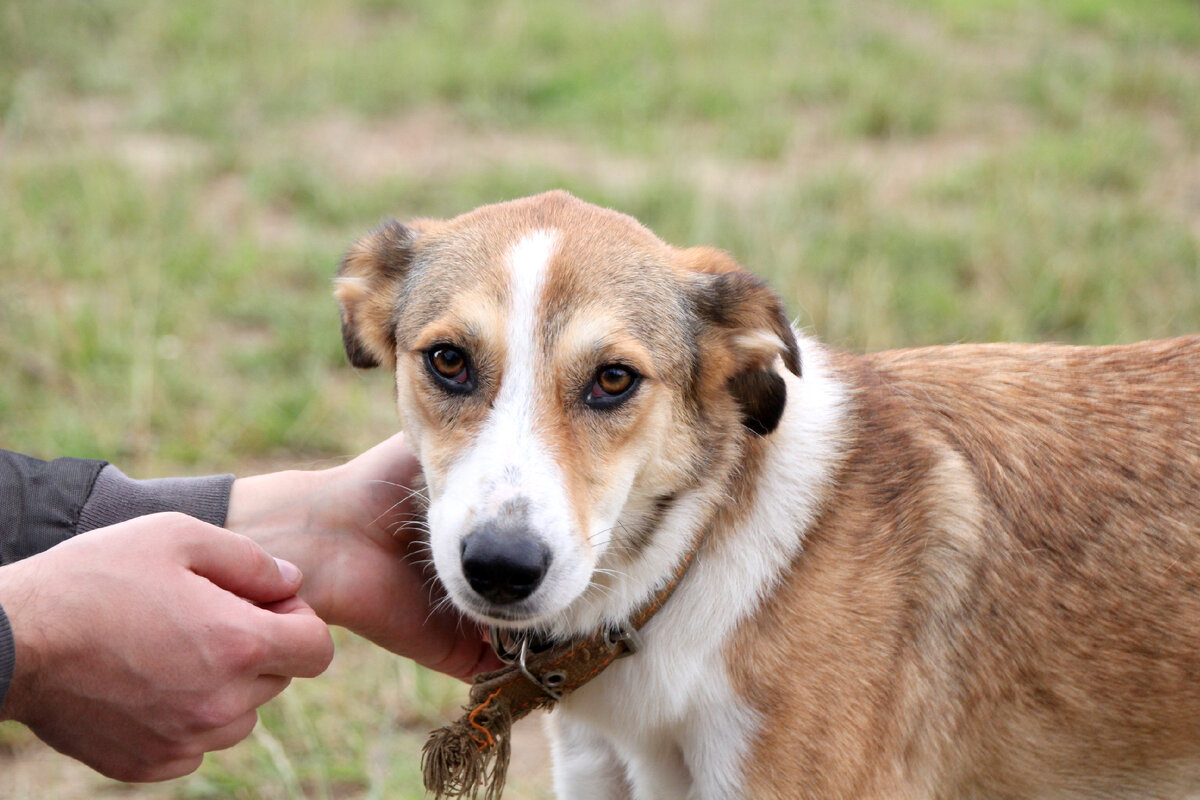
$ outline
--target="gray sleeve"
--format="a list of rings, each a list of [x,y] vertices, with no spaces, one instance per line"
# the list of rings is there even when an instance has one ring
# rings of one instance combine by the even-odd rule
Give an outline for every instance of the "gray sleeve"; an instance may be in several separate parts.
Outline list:
[[[106,462],[67,458],[45,461],[0,449],[0,565],[14,562],[45,550],[75,534],[81,510]]]
[[[224,526],[234,475],[222,475],[193,478],[173,478],[146,480],[133,480],[111,465],[107,465],[100,471],[93,488],[81,510],[76,532],[80,533],[150,514],[167,511],[180,512],[218,526]]]

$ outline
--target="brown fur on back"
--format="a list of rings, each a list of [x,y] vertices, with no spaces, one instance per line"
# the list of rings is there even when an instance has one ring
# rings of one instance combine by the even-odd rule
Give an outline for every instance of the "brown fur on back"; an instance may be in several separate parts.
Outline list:
[[[1124,347],[1082,348],[1035,345],[952,346],[855,356],[835,355],[833,363],[852,389],[848,454],[823,515],[773,597],[741,631],[728,659],[736,683],[765,718],[748,772],[749,796],[758,798],[1057,797],[1178,797],[1200,780],[1200,336]]]

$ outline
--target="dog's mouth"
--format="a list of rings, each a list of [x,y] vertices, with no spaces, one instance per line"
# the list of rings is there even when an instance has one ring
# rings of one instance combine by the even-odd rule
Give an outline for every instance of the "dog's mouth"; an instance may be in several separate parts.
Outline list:
[[[468,598],[468,607],[458,606],[466,615],[481,623],[495,626],[521,628],[535,625],[541,615],[534,609],[528,607],[514,606],[500,606]]]
[[[461,587],[459,591],[447,589],[447,594],[458,609],[467,617],[481,624],[515,630],[538,629],[545,627],[553,612],[547,610],[543,603],[534,598],[502,604],[487,599],[468,587]]]

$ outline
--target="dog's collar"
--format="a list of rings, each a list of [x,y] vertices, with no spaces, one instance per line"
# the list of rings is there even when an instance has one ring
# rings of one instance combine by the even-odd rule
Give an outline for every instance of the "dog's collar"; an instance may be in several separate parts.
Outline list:
[[[425,787],[435,798],[478,797],[482,790],[485,800],[499,800],[503,789],[510,753],[510,725],[538,708],[551,708],[566,695],[584,686],[618,659],[635,654],[641,646],[640,629],[659,611],[680,583],[694,557],[697,547],[690,548],[672,578],[622,626],[601,628],[589,637],[558,643],[538,641],[492,628],[492,645],[506,667],[476,676],[462,718],[433,732],[423,748],[422,763]]]

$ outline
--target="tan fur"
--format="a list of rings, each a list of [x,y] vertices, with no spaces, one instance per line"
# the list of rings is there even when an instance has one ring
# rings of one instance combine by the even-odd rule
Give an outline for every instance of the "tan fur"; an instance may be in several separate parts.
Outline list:
[[[821,456],[833,464],[811,518],[770,520],[799,554],[759,570],[768,580],[734,590],[757,598],[720,648],[726,663],[704,669],[729,682],[755,721],[746,759],[707,779],[707,798],[735,773],[746,799],[1200,798],[1200,337],[1105,348],[1017,345],[952,346],[858,356],[826,351],[828,378],[847,395]],[[728,549],[783,484],[764,479],[781,454],[771,446],[785,370],[805,378],[799,348],[776,296],[726,255],[708,248],[673,249],[629,218],[554,193],[473,211],[453,220],[387,225],[355,246],[343,262],[338,285],[347,349],[356,364],[395,366],[400,413],[436,498],[447,474],[487,423],[507,366],[508,253],[521,238],[547,230],[559,236],[540,297],[532,404],[537,435],[561,472],[581,537],[622,479],[631,484],[613,544],[553,635],[577,635],[572,620],[610,620],[637,607],[697,540],[702,551],[676,597],[687,597],[697,570],[714,586],[712,554]],[[687,652],[654,653],[653,640],[642,673],[631,658],[566,704],[596,735],[573,730],[580,752],[617,753],[604,743],[661,742],[666,763],[661,774],[633,757],[614,785],[653,787],[688,781],[688,745],[721,746],[683,697],[650,704],[645,731],[626,731],[641,710],[620,676],[683,676]],[[583,410],[579,392],[598,367],[616,361],[634,366],[645,380],[635,399],[617,415]],[[479,370],[479,390],[467,398],[450,398],[429,381],[422,354],[439,341],[466,347]],[[695,525],[673,550],[655,551],[665,516],[680,497],[698,499]],[[641,596],[620,597],[621,575],[651,568]],[[705,629],[674,604],[666,616]]]
[[[740,631],[731,666],[743,690],[768,717],[749,772],[751,798],[1180,797],[1200,779],[1200,347],[1200,337],[1122,347],[960,346],[838,358],[854,390],[852,446],[820,524],[805,534],[805,550],[771,601]]]

